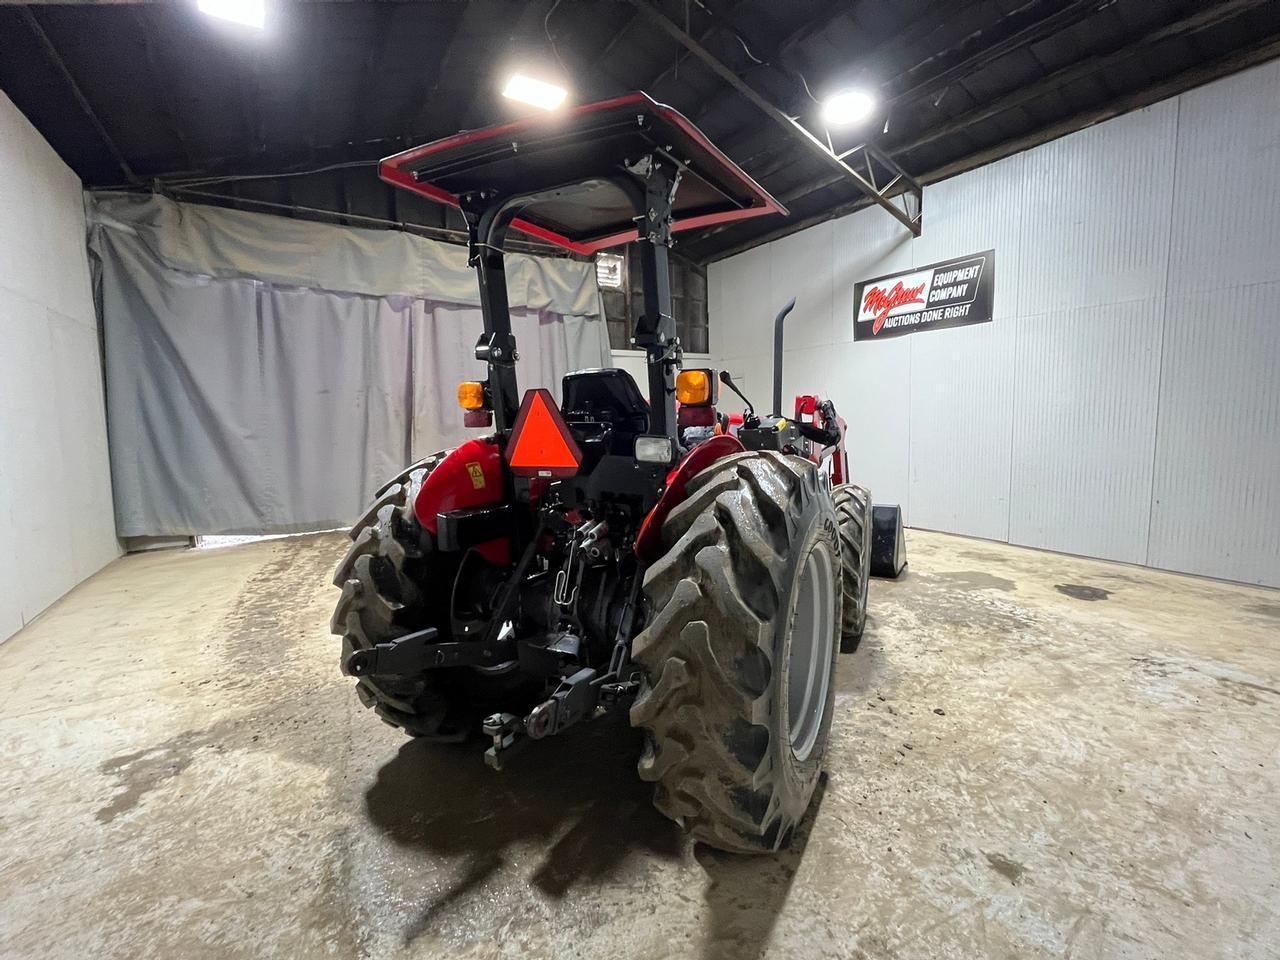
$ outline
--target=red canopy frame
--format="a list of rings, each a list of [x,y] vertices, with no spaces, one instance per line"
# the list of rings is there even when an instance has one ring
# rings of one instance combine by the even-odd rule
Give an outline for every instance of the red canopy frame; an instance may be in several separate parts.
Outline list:
[[[634,218],[608,181],[624,171],[625,163],[655,149],[665,154],[682,170],[681,200],[673,211],[672,231],[696,229],[776,213],[786,215],[786,209],[721,151],[682,114],[639,91],[616,98],[458,134],[398,153],[381,161],[379,171],[382,180],[438,202],[461,208],[463,195],[490,189],[502,194],[547,194],[543,200],[532,199],[510,224],[525,233],[583,256],[638,239]],[[575,221],[569,226],[556,219],[572,206]]]

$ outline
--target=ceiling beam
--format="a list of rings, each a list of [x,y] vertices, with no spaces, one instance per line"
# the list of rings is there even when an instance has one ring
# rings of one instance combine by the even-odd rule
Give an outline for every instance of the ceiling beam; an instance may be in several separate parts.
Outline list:
[[[689,3],[694,4],[711,19],[711,24],[697,36],[698,43],[705,44],[719,32],[726,31],[736,36],[745,46],[748,40],[740,28],[736,27],[729,18],[743,5],[744,0],[736,0],[728,15],[714,11],[700,0],[685,0],[687,12]],[[694,54],[686,48],[677,52],[676,61],[652,79],[644,89],[654,88],[666,79],[668,74],[675,74],[683,63]],[[696,116],[700,117],[706,112],[710,105],[705,105]],[[690,33],[690,24],[687,17],[684,32]],[[752,45],[753,50],[758,49]]]
[[[167,125],[180,146],[188,169],[195,167],[195,157],[182,124],[182,114],[174,100],[172,84],[164,82],[166,75],[161,55],[152,39],[153,33],[151,28],[137,12],[133,11],[133,16],[150,73],[151,85],[160,100],[162,114]]]
[[[638,12],[633,12],[629,18],[616,30],[608,42],[601,50],[593,62],[593,66],[602,65],[607,62],[614,49],[623,42],[630,30],[640,19]]]
[[[467,28],[469,19],[478,16],[479,5],[470,2],[456,5],[457,12],[448,29],[448,36],[443,53],[435,60],[434,69],[429,74],[426,70],[413,96],[409,101],[402,119],[397,122],[395,127],[402,146],[411,146],[421,142],[424,137],[439,134],[440,130],[425,131],[426,118],[433,112],[435,96],[448,75],[453,60],[462,55],[462,48],[466,42],[462,37]]]
[[[1200,8],[1194,13],[1149,31],[1144,35],[1105,54],[1091,56],[1061,68],[1033,83],[1024,85],[989,103],[968,111],[905,142],[892,147],[895,154],[902,155],[939,140],[964,131],[970,127],[1050,93],[1064,85],[1102,71],[1131,58],[1143,50],[1167,39],[1186,36],[1214,26],[1271,0],[1226,0],[1215,5]]]
[[[647,90],[655,87],[666,79],[668,75],[678,76],[679,67],[691,54],[687,49],[677,51],[676,58],[672,64],[666,67],[641,89]],[[722,26],[713,15],[713,22],[706,30],[702,31],[698,38],[699,42],[705,44]],[[685,25],[684,29],[687,33],[691,27],[688,4],[693,0],[685,0]],[[710,11],[703,7],[704,11],[710,15]]]
[[[919,17],[855,58],[868,63],[897,55],[897,47],[905,46],[909,49],[920,29],[931,29],[930,36],[944,25],[935,21],[945,14],[948,20],[962,17],[987,0],[970,0],[969,4],[957,6],[954,0],[933,0]],[[778,150],[778,141],[771,141],[740,159],[739,163],[757,179],[762,180],[795,163],[794,156]],[[811,19],[797,27],[778,48],[781,56],[848,13],[844,8],[835,14]],[[719,144],[726,154],[735,157],[759,140],[758,131],[750,130]],[[819,189],[842,179],[837,175],[829,174],[812,181]],[[787,113],[800,115],[806,108],[805,101],[798,94]],[[713,106],[709,104],[694,119],[695,123]],[[1035,5],[1037,0],[1028,0],[1028,5]],[[1025,8],[1009,13],[1010,17]],[[759,161],[765,165],[754,168]]]
[[[901,30],[896,32],[856,58],[860,62],[873,62],[895,52],[898,47],[909,49],[920,41],[920,35],[929,36],[938,28],[935,18],[943,14],[953,17],[961,17],[985,0],[972,0],[969,4],[957,8],[953,0],[933,0],[925,12]],[[834,15],[829,12],[820,17],[811,18],[791,33],[779,47],[779,58],[820,30],[825,28],[849,12],[841,8]],[[750,130],[721,144],[721,148],[732,157],[756,139],[756,131]],[[758,177],[767,177],[792,161],[791,156],[785,155],[776,156],[768,167],[758,173]],[[775,155],[776,141],[743,160],[749,163]],[[694,118],[695,123],[714,106],[708,103]],[[792,105],[791,114],[803,113],[802,108]],[[797,95],[796,100],[804,107],[804,101]]]
[[[44,30],[29,7],[24,6],[19,9],[21,15],[36,38],[48,58],[63,77],[75,99],[109,153],[128,181],[135,184],[140,182],[130,165],[108,133],[80,87]]]
[[[932,128],[907,143],[892,144],[889,148],[895,156],[903,156],[922,146],[965,131],[968,127],[1051,92],[1064,84],[1091,74],[1134,56],[1138,52],[1135,48],[1148,45],[1170,37],[1203,29],[1270,0],[1228,0],[1218,6],[1203,9],[1175,23],[1163,26],[1105,55],[1076,62],[988,104],[965,113],[940,126]],[[786,204],[837,184],[843,178],[833,174],[826,174],[800,189],[792,192],[781,199]]]
[[[892,97],[891,105],[897,106],[925,98],[945,89],[953,83],[984,68],[1001,57],[1046,38],[1086,18],[1115,0],[1076,0],[1055,13],[1035,21],[996,42],[976,51],[971,55],[908,89]],[[923,63],[905,70],[886,85],[892,87],[920,67]]]
[[[927,185],[955,176],[1070,134],[1084,128],[1167,99],[1194,88],[1280,57],[1280,34],[1271,34],[1244,48],[1234,51],[1208,63],[1195,66],[1157,84],[1088,109],[1032,133],[1005,141],[933,169],[917,178]],[[705,256],[707,262],[717,261],[784,237],[816,224],[846,216],[869,205],[865,198],[859,198],[797,220]],[[695,248],[702,237],[686,239],[685,246]]]
[[[401,8],[389,3],[375,4],[372,17],[377,35],[374,43],[370,44],[365,56],[357,83],[357,92],[353,95],[346,124],[349,130],[360,130],[362,140],[364,131],[359,126],[366,121],[369,104],[377,101],[376,83],[379,68],[387,59],[387,52],[395,32],[396,19]]]
[[[908,177],[907,182],[913,186],[913,195],[917,202],[915,211],[902,208],[883,195],[880,189],[848,165],[825,144],[759,94],[705,48],[645,0],[630,1],[653,23],[685,47],[722,79],[776,123],[811,154],[843,172],[845,176],[869,197],[915,234],[919,233],[920,213],[919,208],[920,190],[915,181]]]

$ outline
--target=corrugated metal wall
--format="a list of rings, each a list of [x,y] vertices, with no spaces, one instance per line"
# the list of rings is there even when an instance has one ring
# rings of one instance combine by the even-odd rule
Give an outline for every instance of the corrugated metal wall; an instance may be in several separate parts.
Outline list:
[[[881,502],[901,502],[912,525],[1223,578],[1280,586],[1280,122],[1280,62],[1273,62],[927,188],[923,236],[915,240],[880,210],[865,210],[712,265],[709,272],[712,350],[763,407],[770,393],[771,314],[793,294],[799,302],[788,328],[785,393],[817,388],[830,395],[854,426],[853,470]],[[994,247],[997,259],[994,323],[854,345],[852,288],[860,280]]]

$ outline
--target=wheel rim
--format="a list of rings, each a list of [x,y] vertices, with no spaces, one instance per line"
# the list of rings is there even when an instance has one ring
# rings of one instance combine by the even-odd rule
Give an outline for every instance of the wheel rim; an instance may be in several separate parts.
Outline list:
[[[798,761],[807,759],[816,746],[825,711],[830,679],[835,617],[835,569],[831,552],[825,543],[819,542],[808,553],[799,572],[794,610],[792,614],[788,690],[788,714],[791,750]]]

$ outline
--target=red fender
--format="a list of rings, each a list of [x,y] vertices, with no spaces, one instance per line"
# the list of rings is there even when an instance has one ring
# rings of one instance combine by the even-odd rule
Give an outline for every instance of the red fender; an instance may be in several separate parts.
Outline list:
[[[504,489],[501,454],[497,443],[487,439],[472,439],[453,449],[426,478],[414,503],[415,514],[420,524],[434,536],[438,533],[438,514],[445,511],[477,507],[502,502]],[[476,547],[477,551],[491,563],[503,565],[511,562],[510,540],[504,538],[487,542]]]
[[[664,490],[657,503],[645,518],[635,541],[634,552],[641,563],[646,566],[657,560],[661,554],[661,528],[667,517],[676,506],[685,500],[689,481],[700,472],[717,460],[745,450],[741,442],[733,436],[719,434],[695,446],[668,474]]]

